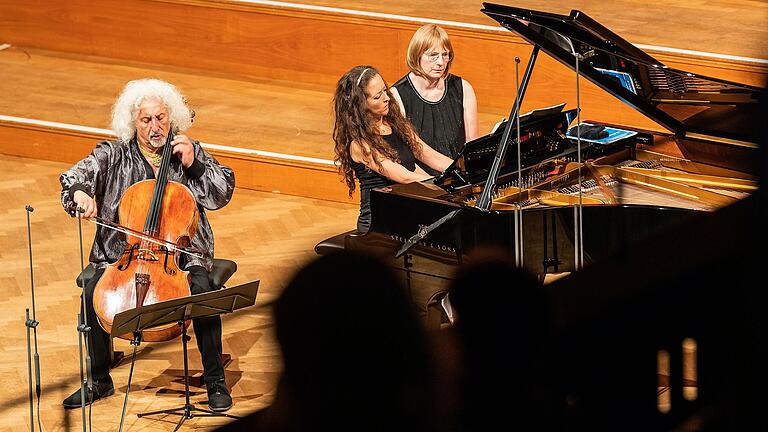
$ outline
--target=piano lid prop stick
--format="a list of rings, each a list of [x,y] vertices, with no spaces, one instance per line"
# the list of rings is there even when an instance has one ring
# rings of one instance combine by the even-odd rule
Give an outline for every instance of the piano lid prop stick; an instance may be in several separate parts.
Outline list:
[[[511,131],[512,123],[516,117],[515,110],[519,106],[527,88],[540,47],[536,44],[533,49],[521,84],[518,88],[518,93],[517,98],[520,102],[516,101],[508,118],[510,119],[507,123],[500,142],[499,142],[495,156],[482,192],[476,202],[475,207],[483,211],[489,211],[491,206],[492,198],[501,164],[508,145],[509,135]]]

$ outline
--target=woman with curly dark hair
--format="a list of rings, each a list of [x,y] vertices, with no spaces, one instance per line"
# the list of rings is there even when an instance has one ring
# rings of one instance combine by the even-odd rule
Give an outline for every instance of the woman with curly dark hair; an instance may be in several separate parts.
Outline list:
[[[452,160],[436,151],[421,140],[410,122],[403,116],[397,103],[390,103],[391,95],[387,85],[377,70],[371,66],[356,66],[346,73],[339,79],[334,97],[335,122],[333,135],[335,143],[335,160],[351,194],[355,188],[355,178],[359,180],[361,196],[359,216],[357,226],[358,231],[367,232],[371,223],[370,190],[379,187],[383,187],[396,183],[408,183],[425,180],[432,177],[416,164],[417,160],[438,171],[443,171],[451,164]]]

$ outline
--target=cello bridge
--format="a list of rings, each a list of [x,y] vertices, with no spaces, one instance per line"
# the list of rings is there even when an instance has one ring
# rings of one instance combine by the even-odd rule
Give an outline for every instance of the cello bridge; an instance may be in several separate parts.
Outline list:
[[[146,261],[158,261],[159,259],[151,249],[139,249],[137,255],[137,259],[143,260]]]

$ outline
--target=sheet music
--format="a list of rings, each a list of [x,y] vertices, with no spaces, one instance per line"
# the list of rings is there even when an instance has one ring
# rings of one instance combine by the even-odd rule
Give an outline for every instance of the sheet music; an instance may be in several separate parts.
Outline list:
[[[561,113],[566,104],[566,102],[553,106],[535,109],[524,114],[520,115],[521,125],[525,124],[526,122],[550,116],[556,114]],[[505,126],[507,119],[503,118],[495,124],[491,132],[492,135],[497,132],[500,128]]]

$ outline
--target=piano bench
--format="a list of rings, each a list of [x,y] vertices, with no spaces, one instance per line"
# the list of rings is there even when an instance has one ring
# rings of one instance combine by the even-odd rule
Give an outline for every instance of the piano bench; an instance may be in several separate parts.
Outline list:
[[[317,255],[325,255],[329,254],[333,252],[341,251],[345,249],[345,239],[349,236],[354,236],[359,235],[358,230],[352,230],[334,236],[326,239],[320,242],[315,246],[314,250]]]

